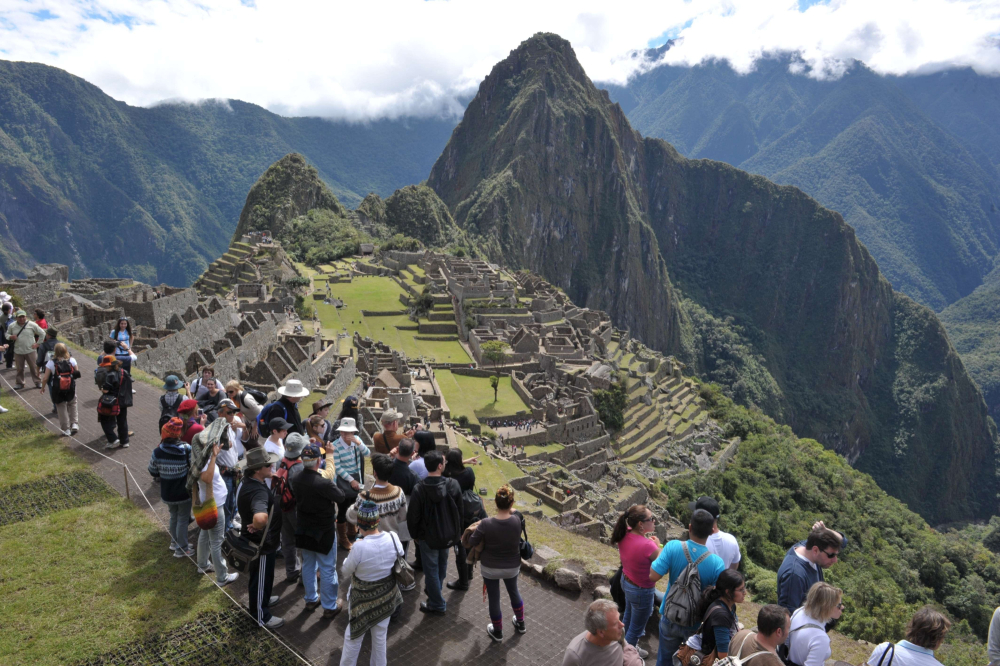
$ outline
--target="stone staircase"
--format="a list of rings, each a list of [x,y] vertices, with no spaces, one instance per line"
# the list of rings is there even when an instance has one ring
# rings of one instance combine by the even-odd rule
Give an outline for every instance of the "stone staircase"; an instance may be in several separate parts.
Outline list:
[[[620,460],[627,464],[635,464],[643,462],[652,456],[662,447],[683,436],[692,428],[708,419],[704,403],[697,391],[697,385],[691,380],[676,373],[665,376],[651,390],[646,382],[647,377],[652,378],[657,373],[642,373],[631,372],[626,380],[628,407],[625,416],[625,424],[617,439],[616,446]],[[616,363],[621,357],[621,350],[617,350],[611,357]]]
[[[222,296],[229,292],[236,283],[252,283],[259,282],[261,278],[259,271],[253,263],[247,260],[254,254],[254,247],[247,243],[234,241],[224,255],[210,264],[207,270],[197,279],[193,285],[201,294]]]

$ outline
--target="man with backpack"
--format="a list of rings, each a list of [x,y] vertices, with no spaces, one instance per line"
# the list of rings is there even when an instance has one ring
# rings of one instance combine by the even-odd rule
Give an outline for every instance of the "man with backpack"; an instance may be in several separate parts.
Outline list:
[[[280,398],[276,401],[265,405],[258,415],[258,431],[265,436],[270,436],[269,422],[275,418],[282,418],[289,423],[288,431],[303,435],[307,435],[298,409],[297,403],[309,395],[310,391],[306,389],[300,380],[290,378],[278,391]]]
[[[446,579],[448,559],[451,547],[461,538],[462,500],[460,485],[454,479],[442,477],[444,457],[435,450],[431,450],[423,457],[428,475],[414,487],[407,513],[407,524],[412,538],[418,541],[425,579],[425,587],[429,601],[420,603],[419,610],[427,614],[444,615],[447,609],[447,604],[441,593],[442,582]]]
[[[295,582],[299,578],[301,570],[301,555],[296,552],[296,499],[292,489],[294,481],[303,470],[301,455],[304,448],[309,443],[306,437],[297,433],[289,433],[284,442],[284,453],[272,478],[271,484],[275,499],[279,502],[282,513],[282,523],[280,544],[285,564],[286,582]]]
[[[668,542],[651,566],[649,578],[654,584],[663,576],[669,576],[667,589],[660,608],[659,639],[657,666],[670,666],[674,655],[681,643],[695,633],[701,622],[698,612],[702,597],[702,590],[715,584],[725,565],[721,558],[708,550],[706,543],[713,532],[715,518],[705,509],[696,509],[692,515],[689,527],[689,539],[685,541],[675,540]]]

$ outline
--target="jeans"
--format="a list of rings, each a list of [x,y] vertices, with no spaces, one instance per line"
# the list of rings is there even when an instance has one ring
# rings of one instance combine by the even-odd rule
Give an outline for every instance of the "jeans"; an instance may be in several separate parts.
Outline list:
[[[431,548],[425,541],[419,541],[418,545],[421,553],[425,583],[425,588],[428,598],[427,606],[432,610],[444,612],[447,608],[447,604],[441,593],[442,582],[446,579],[448,560],[450,553],[450,548],[442,549]]]
[[[622,621],[625,626],[625,641],[635,646],[640,638],[644,635],[647,622],[652,613],[655,588],[643,588],[635,585],[623,575],[621,581],[626,600],[626,606]]]
[[[387,662],[386,641],[388,624],[391,618],[387,617],[370,629],[372,637],[372,644],[371,657],[369,662],[370,666],[386,666]],[[340,666],[355,666],[362,647],[364,635],[356,637],[351,635],[350,625],[348,623],[340,662]]]
[[[280,536],[280,545],[285,564],[286,578],[290,578],[300,573],[302,566],[302,557],[296,550],[295,542],[296,520],[296,512],[293,510],[288,512],[282,512],[282,522]]]
[[[250,613],[257,621],[261,627],[270,620],[272,616],[268,606],[272,592],[275,561],[275,553],[271,552],[260,556],[250,567],[248,571],[248,587]]]
[[[673,666],[673,656],[684,641],[696,632],[699,625],[688,627],[681,627],[671,622],[663,615],[659,624],[659,641],[656,666]]]
[[[337,570],[337,543],[335,537],[333,546],[327,554],[320,553],[304,549],[299,550],[302,561],[301,575],[305,590],[305,600],[310,603],[320,599],[323,610],[334,610],[337,606],[339,584]],[[319,591],[317,591],[316,571],[318,567],[320,575]]]
[[[217,581],[220,585],[225,583],[228,575],[227,563],[222,555],[221,549],[225,533],[225,517],[223,507],[218,507],[219,516],[216,525],[210,530],[201,530],[197,544],[197,566],[203,570],[208,566],[209,555],[211,555],[212,563],[215,569]]]
[[[234,491],[234,479],[233,475],[227,474],[223,474],[221,477],[227,489],[227,498],[224,505],[225,517],[225,529],[227,533],[233,527],[233,518],[236,514],[236,495]]]
[[[500,600],[500,579],[483,578],[488,596],[488,605],[490,618],[495,628],[502,629],[502,614]],[[523,622],[523,601],[520,596],[517,583],[518,575],[511,578],[503,579],[511,604],[516,619]]]
[[[172,545],[185,550],[189,547],[188,534],[188,524],[192,503],[190,498],[186,500],[174,502],[163,502],[168,506],[170,515],[169,524],[169,532],[171,536]]]
[[[119,440],[121,444],[129,444],[127,416],[127,406],[121,406],[119,414],[115,416],[99,417],[99,421],[109,443]],[[117,427],[117,436],[116,433],[116,425]]]

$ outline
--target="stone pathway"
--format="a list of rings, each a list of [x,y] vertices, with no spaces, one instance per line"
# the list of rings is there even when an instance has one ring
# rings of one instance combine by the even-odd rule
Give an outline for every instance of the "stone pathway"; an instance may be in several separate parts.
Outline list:
[[[501,644],[493,644],[484,631],[489,619],[482,591],[482,581],[477,572],[469,592],[444,591],[450,609],[445,617],[427,616],[418,611],[422,576],[419,572],[417,590],[405,594],[401,615],[390,623],[388,639],[388,663],[412,666],[475,664],[560,664],[565,647],[571,638],[583,630],[582,617],[591,595],[584,593],[569,593],[524,575],[519,585],[525,604],[527,634],[518,636],[511,630],[509,601],[502,590],[506,638]],[[161,520],[167,520],[167,511],[159,499],[159,489],[145,470],[152,450],[159,442],[157,427],[161,391],[136,380],[134,406],[129,411],[129,425],[134,432],[129,449],[103,450],[105,441],[95,413],[99,392],[92,380],[95,361],[77,353],[82,378],[78,384],[80,429],[75,441],[66,439],[67,445],[92,464],[94,471],[124,496],[127,487],[121,463],[127,465],[138,485],[129,477],[128,486],[130,498],[145,510],[150,508],[137,490],[144,494]],[[320,620],[321,613],[305,611],[302,588],[285,582],[283,560],[278,560],[275,573],[275,593],[282,597],[273,611],[286,620],[286,625],[277,632],[282,640],[293,646],[315,665],[338,665],[347,619],[345,611],[331,623]],[[28,388],[17,392],[50,421],[47,425],[53,433],[59,430],[47,395]],[[13,370],[0,370],[3,404],[12,400]],[[246,603],[245,581],[243,577],[226,590],[242,603]],[[370,639],[366,639],[358,664],[368,664]],[[107,454],[113,461],[88,450],[84,444]],[[454,579],[454,557],[449,564],[449,579]],[[346,585],[341,587],[341,597],[346,593]]]

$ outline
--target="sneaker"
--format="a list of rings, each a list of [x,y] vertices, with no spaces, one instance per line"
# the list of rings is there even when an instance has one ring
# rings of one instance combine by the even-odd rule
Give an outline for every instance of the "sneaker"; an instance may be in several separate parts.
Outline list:
[[[173,552],[174,551],[176,551],[178,547],[175,543],[171,543],[169,546],[169,550]]]
[[[493,624],[489,623],[487,628],[487,632],[490,637],[493,641],[498,643],[502,641],[503,639],[502,629],[495,629]]]
[[[73,433],[68,429],[62,431],[62,435],[68,437],[72,436]]]
[[[645,660],[649,655],[648,651],[636,645],[635,648],[641,659]]]
[[[8,409],[1,406],[0,407],[0,414],[6,413],[9,411]]]
[[[515,619],[513,621],[513,625],[515,629],[518,634],[522,634],[526,633],[526,627],[524,621],[519,621]],[[640,654],[642,651],[640,648]]]
[[[135,394],[138,392],[134,389],[132,389],[132,393]]]
[[[80,431],[78,430],[80,429],[78,424],[77,423],[73,423],[70,428],[71,434],[75,434]]]
[[[130,446],[128,442],[123,442],[125,443],[120,443],[120,448],[129,448],[129,446]]]
[[[181,548],[182,549],[175,549],[174,552],[174,557],[177,558],[183,558],[187,556],[188,553],[189,552],[185,550]]]
[[[267,629],[275,629],[279,628],[283,626],[285,622],[282,618],[276,616],[272,616],[264,625]]]
[[[20,390],[24,389],[24,385],[22,384],[16,384],[14,388],[16,390]]]
[[[268,607],[275,605],[279,600],[281,598],[277,595],[275,595],[270,597],[268,603]]]
[[[219,583],[220,586],[224,586],[228,585],[238,579],[239,574],[237,572],[233,572],[228,574],[225,580]]]
[[[107,450],[109,449],[113,449],[119,446],[119,440],[115,440],[115,441],[107,443],[104,448]]]
[[[415,582],[406,586],[400,585],[399,588],[402,592],[406,592],[414,590],[416,586]]]

